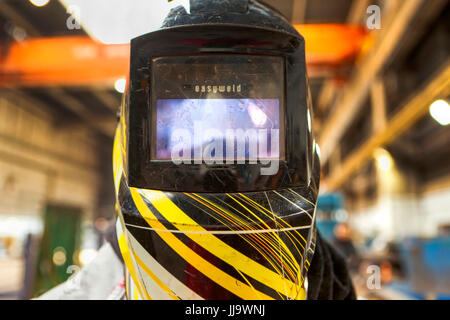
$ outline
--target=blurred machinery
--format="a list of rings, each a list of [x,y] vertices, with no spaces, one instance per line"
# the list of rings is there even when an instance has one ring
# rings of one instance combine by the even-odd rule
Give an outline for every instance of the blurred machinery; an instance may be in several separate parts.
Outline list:
[[[450,299],[450,253],[449,249],[450,245],[450,236],[446,235],[437,237],[433,239],[424,239],[412,238],[400,244],[400,256],[403,267],[405,271],[405,281],[391,284],[390,287],[398,290],[414,298],[421,299]]]
[[[324,194],[319,196],[317,208],[317,218],[316,223],[318,228],[325,240],[332,241],[334,238],[334,230],[338,224],[347,221],[348,215],[343,206],[343,196],[338,193],[331,193],[329,194]]]

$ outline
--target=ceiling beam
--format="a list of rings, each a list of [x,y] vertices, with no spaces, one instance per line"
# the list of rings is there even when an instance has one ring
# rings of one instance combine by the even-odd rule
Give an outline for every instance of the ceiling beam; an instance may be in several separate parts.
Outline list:
[[[366,11],[368,7],[370,4],[370,0],[353,0],[352,5],[349,11],[349,13],[347,17],[347,22],[353,24],[362,24],[363,20],[363,19],[366,15]]]
[[[396,48],[400,40],[404,35],[410,23],[424,0],[410,0],[406,1],[402,1],[401,5],[390,18],[387,24],[378,34],[377,39],[372,50],[357,64],[355,73],[348,85],[338,98],[330,116],[328,120],[325,124],[319,138],[319,145],[321,149],[321,161],[325,163],[347,129],[359,112],[364,100],[367,96],[368,92],[373,81],[387,62]]]
[[[28,92],[12,88],[0,88],[0,93],[1,97],[5,99],[11,103],[19,105],[24,109],[40,117],[43,117],[49,119],[54,119],[54,114],[45,111],[50,111],[52,107],[47,104],[42,102],[41,100],[34,97],[30,94]],[[37,107],[37,108],[30,107],[32,106]]]
[[[86,36],[66,36],[63,37],[35,38],[26,40],[20,43],[13,43],[8,47],[5,55],[0,61],[0,86],[78,86],[107,85],[112,88],[115,80],[126,76],[129,70],[129,45],[105,45],[97,42]]]
[[[116,120],[113,113],[104,115],[100,117],[93,116],[90,112],[87,112],[89,106],[84,106],[79,100],[73,97],[62,89],[57,87],[47,88],[46,93],[48,94],[58,101],[68,109],[74,113],[86,123],[90,127],[94,130],[109,137],[113,137],[114,132],[116,124]]]
[[[325,80],[321,87],[319,94],[318,93],[317,103],[315,107],[319,112],[320,114],[324,114],[327,110],[328,108],[331,104],[335,96],[336,92],[336,84],[334,80],[332,79],[329,79]]]
[[[372,116],[371,114],[372,122],[372,128],[374,132],[379,132],[385,129],[387,121],[386,110],[386,98],[385,87],[383,79],[379,75],[374,81],[370,89],[371,102],[371,106]]]
[[[115,45],[107,45],[97,42],[86,36],[67,36],[63,37],[35,38],[26,40],[20,43],[14,43],[7,47],[6,53],[0,61],[0,86],[78,86],[111,85],[119,78],[124,77],[129,73],[130,50],[129,44]],[[310,72],[313,68],[336,68],[354,61],[359,52],[366,33],[363,28],[357,26],[342,24],[310,24],[306,25],[294,25],[305,38],[306,48],[306,60]]]
[[[325,67],[336,66],[334,67],[344,66],[353,63],[359,54],[366,39],[367,32],[363,27],[354,25],[344,24],[293,24],[294,28],[302,35],[305,41],[305,53],[308,72],[313,67]]]
[[[104,105],[108,107],[108,109],[112,111],[113,114],[116,114],[118,110],[121,103],[121,100],[119,99],[112,93],[108,90],[102,89],[98,88],[100,89],[91,90],[93,91],[91,93],[95,95],[95,97],[99,99]]]
[[[381,146],[388,145],[404,133],[426,114],[427,114],[429,105],[432,101],[439,98],[450,96],[450,60],[448,60],[440,70],[442,70],[430,80],[424,88],[418,89],[412,99],[405,103],[386,125],[385,129],[373,134],[366,142],[346,159],[337,171],[332,172],[330,176],[326,179],[323,185],[327,192],[335,190],[348,180],[353,173],[372,157],[374,151]]]
[[[6,3],[6,1],[1,1],[0,4],[0,14],[10,20],[15,24],[20,27],[27,31],[27,35],[35,37],[40,36],[39,32],[37,31],[35,27],[19,14],[18,14],[16,9],[12,8],[9,4]]]
[[[414,47],[417,46],[419,41],[429,32],[429,28],[436,20],[443,11],[445,7],[449,3],[448,0],[435,0],[431,1],[426,1],[426,10],[422,10],[415,20],[414,23],[414,36],[409,36],[402,39],[402,42],[397,54],[396,59],[400,61],[404,60]]]
[[[36,105],[40,105],[42,109],[44,104],[28,96],[25,92],[17,90],[14,86],[19,86],[29,81],[31,85],[36,85],[35,81],[31,80],[38,74],[38,79],[40,70],[48,70],[49,64],[61,62],[56,54],[52,54],[54,49],[59,49],[45,44],[39,49],[30,44],[36,45],[36,40],[31,40],[20,43],[13,44],[9,51],[10,54],[16,50],[16,55],[7,55],[5,59],[0,62],[0,83],[6,80],[6,86],[16,93],[24,97]],[[61,104],[74,113],[80,118],[92,129],[96,132],[105,135],[109,138],[113,136],[116,124],[114,113],[105,116],[100,119],[94,119],[86,114],[84,106],[76,99],[67,94],[64,90],[56,87],[49,87],[47,93],[62,103]],[[5,17],[25,29],[28,35],[35,37],[40,37],[43,35],[15,9],[3,1],[0,4],[0,13]],[[94,53],[96,48],[79,43],[72,46],[73,51],[71,53],[79,60],[88,59]],[[107,68],[117,69],[116,65],[117,61],[117,56],[123,56],[123,47],[118,48],[113,46],[102,55],[110,56],[114,56]],[[54,70],[57,74],[47,75],[51,78],[60,75],[62,75],[62,80],[78,72],[76,65],[73,73],[66,73],[63,67],[68,67],[63,63],[57,66]],[[112,100],[106,95],[98,94],[94,88],[91,92],[98,97],[100,101],[110,108],[114,108]],[[11,66],[17,66],[19,70],[11,70],[17,75],[8,78],[8,71]],[[28,75],[19,68],[23,67],[24,62],[30,70]],[[120,66],[119,70],[128,70],[128,60],[124,66]],[[91,70],[90,74],[94,73],[95,66],[88,66]],[[64,44],[60,43],[55,43],[58,44],[65,50]],[[39,61],[39,54],[45,60]],[[126,47],[124,51],[128,52],[130,50]],[[32,58],[33,54],[37,59],[37,61]],[[54,85],[54,83],[50,80],[50,84]],[[57,72],[62,70],[61,74]],[[26,48],[24,52],[22,48]],[[37,45],[39,48],[39,41]]]
[[[294,24],[300,24],[305,23],[307,0],[294,0],[293,4],[292,13],[291,23]]]
[[[316,108],[321,113],[325,113],[331,105],[337,93],[337,88],[334,79],[328,79],[324,81],[324,82],[319,92],[318,97]],[[362,20],[366,15],[366,10],[369,4],[369,0],[353,0],[347,19],[348,24],[361,24]]]

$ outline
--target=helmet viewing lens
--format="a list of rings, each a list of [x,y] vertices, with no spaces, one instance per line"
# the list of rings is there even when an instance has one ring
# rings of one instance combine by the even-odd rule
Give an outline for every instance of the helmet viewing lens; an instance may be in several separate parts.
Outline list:
[[[254,162],[265,159],[284,159],[284,63],[282,57],[244,55],[209,55],[205,56],[175,57],[155,58],[152,63],[153,76],[151,102],[153,113],[152,120],[151,160],[174,160],[193,161],[198,164],[207,159],[213,159],[217,162],[235,163]]]

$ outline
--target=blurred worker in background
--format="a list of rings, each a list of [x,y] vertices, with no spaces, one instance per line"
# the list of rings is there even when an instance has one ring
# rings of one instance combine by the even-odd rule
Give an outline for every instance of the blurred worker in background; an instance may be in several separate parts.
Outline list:
[[[360,261],[358,253],[353,243],[351,236],[351,231],[349,225],[346,223],[340,223],[335,226],[334,231],[334,238],[332,244],[345,258],[349,266],[351,271],[355,271],[358,270],[359,261]]]

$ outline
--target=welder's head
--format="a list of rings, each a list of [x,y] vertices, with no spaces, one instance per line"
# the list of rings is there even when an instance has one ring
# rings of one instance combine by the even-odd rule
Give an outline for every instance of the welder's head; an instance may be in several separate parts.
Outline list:
[[[304,40],[281,15],[260,2],[249,0],[210,1],[191,0],[189,14],[182,5],[172,10],[160,30],[131,40],[131,62],[128,89],[124,94],[119,125],[116,132],[114,151],[114,174],[117,199],[119,242],[127,269],[127,293],[129,298],[146,299],[305,299],[304,281],[314,251],[315,239],[314,219],[319,180],[319,164],[316,146],[311,133],[311,106],[305,64]]]

